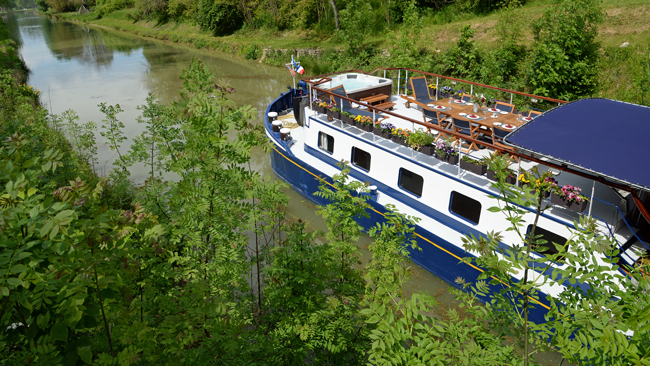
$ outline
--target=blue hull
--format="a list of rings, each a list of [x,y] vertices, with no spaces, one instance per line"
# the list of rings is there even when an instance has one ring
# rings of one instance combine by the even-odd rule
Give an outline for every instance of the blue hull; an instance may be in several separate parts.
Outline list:
[[[475,281],[483,271],[473,265],[462,263],[461,258],[472,256],[458,247],[441,238],[423,227],[416,225],[415,229],[417,244],[422,250],[409,250],[412,261],[436,276],[442,279],[454,287],[461,288],[455,281],[459,276],[469,282]],[[274,140],[277,146],[271,151],[271,162],[274,173],[281,179],[286,182],[296,191],[318,205],[328,205],[329,201],[314,195],[318,191],[322,178],[332,184],[332,178],[296,157],[290,151],[290,144],[280,140],[279,133],[274,133],[265,116],[265,127]],[[359,224],[366,230],[384,221],[385,208],[371,199],[369,202],[374,209],[369,212],[369,218],[359,220]],[[541,299],[542,306],[537,305],[532,311],[529,318],[536,323],[544,322],[544,316],[549,308],[546,299]],[[500,291],[500,286],[493,286],[491,291]],[[273,103],[267,111],[282,110],[273,108]],[[280,103],[285,106],[288,104],[286,100]],[[281,102],[286,95],[277,99]],[[483,301],[489,300],[483,297]]]

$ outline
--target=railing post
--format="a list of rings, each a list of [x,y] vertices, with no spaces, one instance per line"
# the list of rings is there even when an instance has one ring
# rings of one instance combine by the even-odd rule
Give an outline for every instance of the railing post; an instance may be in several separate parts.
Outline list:
[[[460,163],[461,160],[463,155],[462,146],[462,139],[459,139],[460,142],[459,147],[459,162],[457,168],[457,177],[460,177],[461,172]],[[470,124],[471,126],[471,121]]]
[[[470,87],[470,94],[473,95],[473,84],[471,84]]]
[[[399,69],[398,72],[398,79],[397,92],[399,96],[400,85],[401,77],[401,69]]]
[[[592,208],[594,195],[595,193],[595,185],[596,181],[594,179],[592,186],[592,190],[589,205],[588,216],[591,217]]]
[[[437,101],[438,100],[439,90],[439,77],[436,77],[436,96],[435,100]]]
[[[519,159],[518,164],[518,168],[516,176],[516,187],[519,187],[519,173],[521,170],[521,159]]]
[[[309,98],[310,108],[313,112],[313,96],[312,85],[310,82],[309,87]]]
[[[509,93],[511,94],[510,103],[511,104],[513,104],[513,93]]]
[[[408,70],[406,70],[405,85],[405,93],[403,94],[407,95],[407,91],[408,75]]]
[[[382,70],[384,71],[383,76],[384,74],[384,78],[386,78],[386,70]]]

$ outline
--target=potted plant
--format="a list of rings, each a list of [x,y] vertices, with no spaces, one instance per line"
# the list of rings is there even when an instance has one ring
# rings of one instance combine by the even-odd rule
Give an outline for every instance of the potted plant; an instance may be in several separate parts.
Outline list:
[[[434,139],[433,135],[425,131],[421,130],[416,130],[408,136],[408,145],[415,150],[423,153],[427,155],[431,155],[434,151],[433,143]]]
[[[391,139],[392,135],[392,130],[396,129],[394,128],[396,127],[392,124],[387,122],[380,122],[380,126],[381,134],[380,136],[386,139]]]
[[[505,182],[514,185],[516,182],[517,176],[515,171],[508,169],[508,174],[506,177]],[[488,167],[487,170],[487,178],[493,181],[497,181],[496,172]]]
[[[407,146],[406,140],[407,142],[408,140],[409,131],[401,128],[393,128],[391,131],[392,136],[391,138],[393,142],[400,144],[404,146]]]
[[[460,162],[460,166],[461,168],[472,172],[478,175],[484,175],[487,170],[487,166],[484,162],[477,160],[473,159],[467,155],[462,155]]]
[[[471,100],[470,100],[473,104],[473,111],[474,113],[478,113],[480,105],[485,105],[487,101],[487,99],[483,94],[479,95],[475,94],[471,96]]]
[[[327,109],[326,113],[329,121],[333,121],[333,119],[340,119],[340,108],[336,107],[335,105],[331,103],[327,105]]]
[[[531,183],[532,178],[527,177],[523,172],[519,177],[520,186],[523,188],[530,189],[531,194],[537,195],[541,189],[543,190],[542,194],[544,198],[548,198],[551,193],[551,189],[547,188],[550,186],[557,186],[557,182],[554,177],[541,177],[538,179],[536,179]],[[542,184],[542,182],[545,183],[547,184]]]
[[[440,140],[436,143],[435,148],[436,157],[441,160],[453,165],[457,164],[459,159],[459,151],[453,147],[450,139],[446,139],[444,140]]]
[[[353,122],[354,115],[352,113],[345,111],[341,111],[341,121],[347,124],[352,124]]]
[[[377,135],[378,136],[382,136],[381,123],[380,121],[375,121],[373,125],[373,134]]]
[[[356,126],[368,132],[372,132],[373,121],[371,116],[365,116],[357,115],[354,119],[355,123],[356,121]]]
[[[494,181],[497,181],[496,171],[502,169],[506,170],[507,174],[505,178],[505,182],[511,184],[515,185],[517,178],[517,173],[507,168],[508,164],[508,160],[505,156],[499,155],[496,151],[488,157],[483,158],[482,161],[487,167],[487,178]]]
[[[435,83],[429,83],[428,85],[429,93],[430,95],[434,96],[437,90],[437,88]]]
[[[317,98],[312,101],[313,108],[319,113],[324,114],[326,113],[327,103]]]
[[[452,94],[453,96],[454,91],[451,86],[443,86],[441,89],[442,92],[440,93],[439,98],[449,98]]]
[[[584,211],[587,205],[589,198],[581,194],[581,188],[567,184],[562,187],[556,186],[551,195],[551,202],[574,211],[579,212]]]

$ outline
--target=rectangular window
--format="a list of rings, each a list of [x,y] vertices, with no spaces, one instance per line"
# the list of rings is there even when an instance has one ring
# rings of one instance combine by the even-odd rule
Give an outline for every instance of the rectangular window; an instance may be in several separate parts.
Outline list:
[[[399,175],[399,180],[398,182],[400,187],[420,197],[421,197],[423,188],[423,177],[404,168],[400,168]]]
[[[323,132],[319,132],[318,144],[319,148],[329,152],[329,153],[333,153],[334,149],[334,138],[331,136]]]
[[[450,211],[475,224],[478,224],[479,222],[481,210],[481,203],[478,201],[469,197],[454,191],[452,191],[451,196]]]
[[[359,167],[367,171],[371,170],[370,169],[371,159],[371,155],[367,152],[358,148],[354,147],[352,149],[352,161],[354,165]]]
[[[553,254],[559,253],[554,244],[553,243],[560,245],[566,245],[567,239],[557,234],[537,226],[535,230],[535,236],[542,236],[536,240],[547,241],[538,245],[538,247],[547,248],[540,253],[534,246],[535,251],[542,255]],[[527,232],[527,236],[529,235],[533,225],[528,225]]]

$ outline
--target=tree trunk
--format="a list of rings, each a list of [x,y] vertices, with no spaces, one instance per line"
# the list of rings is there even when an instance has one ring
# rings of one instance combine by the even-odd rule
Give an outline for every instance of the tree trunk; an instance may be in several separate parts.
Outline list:
[[[335,24],[336,29],[340,29],[339,17],[338,10],[336,5],[335,0],[329,0],[331,6],[334,14]]]

